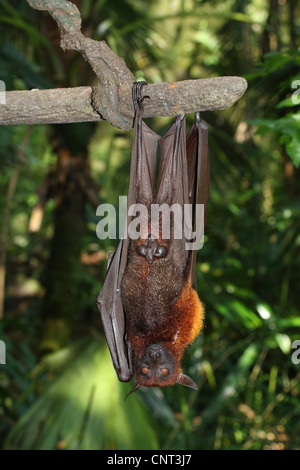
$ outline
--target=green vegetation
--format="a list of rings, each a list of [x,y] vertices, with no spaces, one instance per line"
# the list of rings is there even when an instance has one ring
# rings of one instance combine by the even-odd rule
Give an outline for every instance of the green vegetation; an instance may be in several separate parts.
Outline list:
[[[83,33],[96,39],[104,39],[125,62],[137,78],[153,82],[231,75],[245,76],[250,88],[239,102],[225,111],[202,113],[208,123],[211,166],[211,186],[204,248],[198,253],[198,292],[206,307],[205,331],[187,351],[183,367],[198,382],[199,392],[179,387],[138,391],[124,403],[124,398],[131,385],[118,383],[105,343],[96,303],[106,270],[106,253],[114,249],[113,241],[96,239],[96,201],[117,204],[119,195],[127,194],[132,133],[119,131],[107,123],[0,127],[0,222],[0,323],[0,339],[6,342],[6,365],[0,365],[0,442],[3,449],[300,449],[300,365],[292,362],[293,341],[300,340],[300,168],[300,89],[299,28],[300,7],[295,0],[252,0],[124,1],[82,0],[76,2],[83,16]],[[32,10],[25,0],[0,0],[0,79],[5,82],[7,90],[92,85],[95,79],[92,71],[79,54],[59,49],[59,32],[48,14]],[[162,135],[170,124],[171,119],[159,118],[149,122]],[[1,285],[5,275],[5,300]]]

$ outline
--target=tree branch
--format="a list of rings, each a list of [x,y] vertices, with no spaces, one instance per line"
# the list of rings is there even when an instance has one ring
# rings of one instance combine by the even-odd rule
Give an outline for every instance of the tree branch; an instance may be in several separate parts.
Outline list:
[[[92,87],[76,87],[73,88],[23,91],[12,91],[6,92],[6,104],[0,104],[0,125],[8,124],[50,124],[92,121],[97,121],[101,120],[100,115],[92,108],[91,101]]]
[[[61,28],[61,48],[79,51],[92,67],[98,79],[98,84],[94,88],[84,87],[61,89],[22,91],[6,92],[6,105],[0,105],[0,124],[13,124],[62,123],[107,120],[113,125],[122,129],[130,129],[133,124],[134,111],[132,101],[131,91],[135,78],[126,65],[124,60],[116,55],[107,45],[104,41],[96,41],[85,37],[81,32],[81,18],[77,7],[68,0],[26,0],[34,9],[48,11]],[[219,77],[209,79],[189,80],[173,83],[165,83],[149,84],[146,92],[150,99],[144,102],[144,117],[167,116],[173,116],[201,111],[226,109],[240,99],[247,89],[247,81],[240,77]]]
[[[103,119],[92,105],[92,87],[77,87],[75,88],[23,91],[11,91],[6,93],[6,104],[0,105],[0,125],[63,123],[91,121],[99,121]],[[173,116],[184,113],[188,114],[193,112],[227,108],[236,102],[243,94],[247,87],[247,82],[242,77],[220,77],[210,79],[190,80],[173,83],[148,84],[145,91],[150,98],[144,101],[144,114],[146,118],[158,116]],[[121,90],[120,95],[120,114],[128,116],[128,123],[118,126],[123,129],[131,129],[133,121],[134,113],[130,88]]]

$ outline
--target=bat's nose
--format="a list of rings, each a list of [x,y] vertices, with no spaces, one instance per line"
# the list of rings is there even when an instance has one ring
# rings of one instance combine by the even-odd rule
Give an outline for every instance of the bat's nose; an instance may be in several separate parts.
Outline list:
[[[154,345],[149,346],[147,351],[149,356],[154,359],[159,359],[157,358],[161,357],[162,352],[161,350],[161,346],[157,344],[158,345],[154,344]]]
[[[150,351],[149,354],[149,356],[153,358],[154,359],[158,359],[161,355],[162,354],[158,351]]]

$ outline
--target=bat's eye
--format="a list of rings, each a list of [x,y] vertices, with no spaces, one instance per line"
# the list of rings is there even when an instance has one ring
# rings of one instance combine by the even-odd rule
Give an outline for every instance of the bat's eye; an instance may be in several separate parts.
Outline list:
[[[169,370],[166,368],[162,368],[161,371],[162,375],[166,376],[167,374],[168,376]]]
[[[143,367],[141,370],[141,371],[143,375],[147,375],[149,371],[149,370],[147,367]]]

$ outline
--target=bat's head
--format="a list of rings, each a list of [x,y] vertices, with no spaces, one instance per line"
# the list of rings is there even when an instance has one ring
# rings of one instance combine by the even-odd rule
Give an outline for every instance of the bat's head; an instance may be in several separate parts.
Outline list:
[[[142,386],[149,387],[153,387],[155,386],[162,387],[178,383],[197,390],[198,388],[194,381],[189,377],[181,372],[178,362],[170,350],[168,350],[166,346],[162,344],[151,344],[147,346],[142,355],[136,358],[134,367],[136,386],[133,390],[134,391]]]

